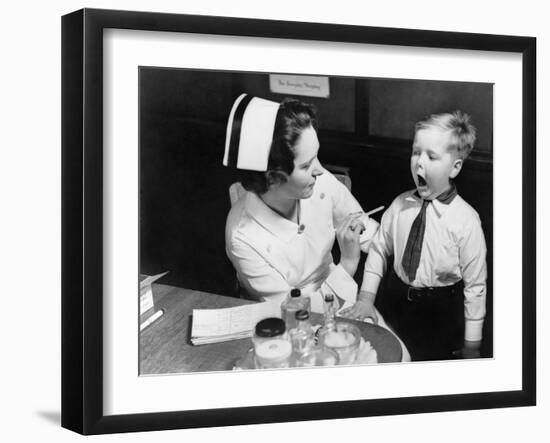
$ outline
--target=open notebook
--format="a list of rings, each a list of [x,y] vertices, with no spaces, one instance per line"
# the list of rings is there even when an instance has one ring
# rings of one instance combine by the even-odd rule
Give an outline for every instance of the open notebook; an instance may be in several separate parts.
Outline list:
[[[194,309],[192,322],[191,339],[192,344],[196,345],[220,342],[249,337],[252,337],[255,326],[260,320],[271,317],[281,317],[281,313],[280,302],[271,302],[267,301],[265,302],[250,304],[230,308],[214,309]]]

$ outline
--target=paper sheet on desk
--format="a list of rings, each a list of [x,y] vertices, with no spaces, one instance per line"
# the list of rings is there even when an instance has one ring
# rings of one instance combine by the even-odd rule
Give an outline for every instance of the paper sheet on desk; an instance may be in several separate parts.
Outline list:
[[[252,336],[255,325],[264,318],[281,316],[280,303],[276,302],[262,302],[229,308],[215,309],[194,309],[192,323],[191,340],[193,344],[210,343]]]
[[[146,288],[146,287],[162,277],[168,273],[170,271],[167,271],[162,273],[151,276],[140,275],[140,290],[142,290]]]
[[[139,275],[140,281],[140,315],[145,315],[148,311],[152,311],[154,307],[154,303],[152,287],[152,283],[159,279],[168,273],[169,271],[151,276],[147,276],[142,274]]]

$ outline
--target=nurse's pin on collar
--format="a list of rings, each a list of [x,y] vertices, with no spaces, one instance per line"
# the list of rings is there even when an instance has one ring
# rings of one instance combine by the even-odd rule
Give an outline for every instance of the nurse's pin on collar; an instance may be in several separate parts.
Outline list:
[[[298,234],[302,234],[305,230],[305,228],[306,228],[304,224],[300,224],[298,227]]]

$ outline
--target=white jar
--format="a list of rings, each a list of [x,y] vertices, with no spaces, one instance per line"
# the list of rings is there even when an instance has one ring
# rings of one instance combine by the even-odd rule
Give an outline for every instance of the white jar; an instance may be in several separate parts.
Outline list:
[[[278,318],[268,318],[259,322],[256,326],[253,339],[256,367],[260,369],[273,368],[284,368],[289,367],[289,362],[292,351],[292,347],[287,334],[284,321]]]

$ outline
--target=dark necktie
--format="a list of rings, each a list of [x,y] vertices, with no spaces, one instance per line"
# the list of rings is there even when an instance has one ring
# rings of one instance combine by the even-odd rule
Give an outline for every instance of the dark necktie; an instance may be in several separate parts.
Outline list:
[[[411,283],[415,280],[416,274],[419,264],[426,224],[426,210],[431,201],[429,200],[423,200],[421,210],[413,222],[402,259],[402,267],[408,278]],[[436,198],[442,203],[449,205],[457,194],[456,186],[452,182],[451,188]],[[419,197],[417,191],[414,196]]]

